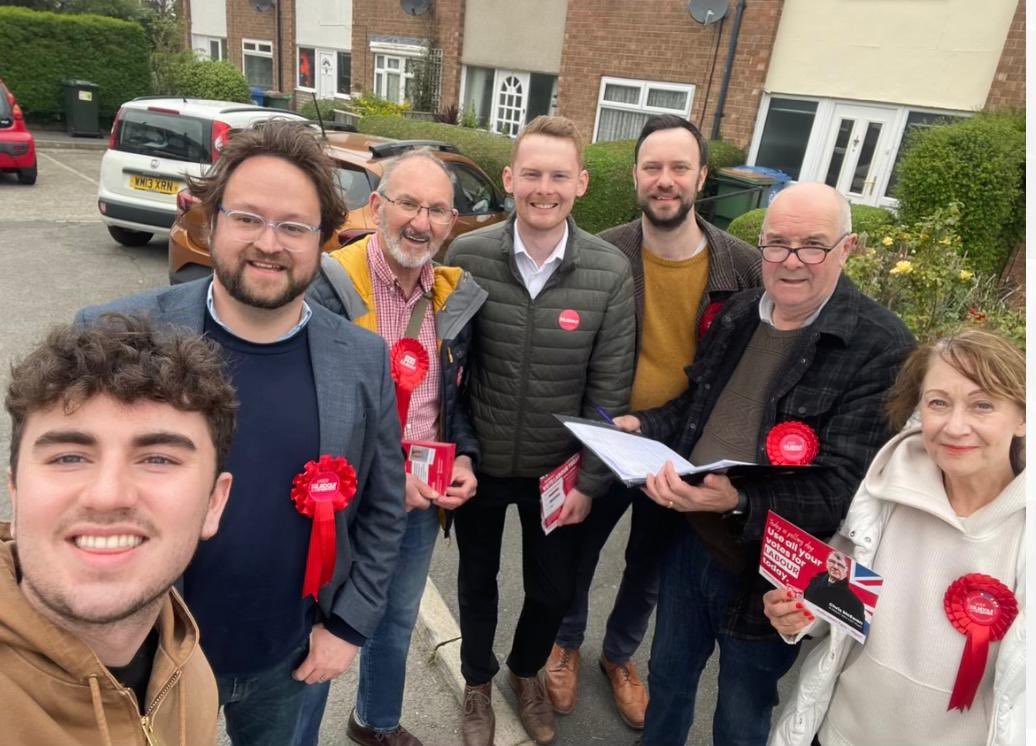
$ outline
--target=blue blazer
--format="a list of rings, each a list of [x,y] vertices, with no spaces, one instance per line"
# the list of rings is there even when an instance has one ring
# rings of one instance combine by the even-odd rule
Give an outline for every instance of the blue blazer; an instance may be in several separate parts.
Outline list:
[[[333,613],[368,638],[374,633],[385,611],[388,591],[406,524],[404,472],[400,428],[386,345],[380,337],[350,323],[312,302],[312,317],[306,325],[319,411],[320,454],[343,455],[357,471],[357,493],[347,509],[336,514],[337,556],[333,579],[319,593],[318,603],[325,617]],[[156,290],[78,311],[76,324],[94,323],[104,312],[149,316],[156,326],[170,325],[202,334],[207,309],[206,301],[209,278]]]

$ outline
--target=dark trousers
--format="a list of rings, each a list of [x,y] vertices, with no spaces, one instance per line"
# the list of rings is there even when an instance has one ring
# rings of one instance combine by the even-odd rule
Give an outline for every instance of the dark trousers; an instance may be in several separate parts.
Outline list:
[[[588,618],[589,592],[601,552],[615,526],[627,509],[632,505],[630,531],[625,551],[625,567],[612,610],[608,618],[602,648],[607,659],[615,663],[628,663],[642,641],[658,597],[659,567],[675,514],[657,505],[637,488],[628,488],[617,481],[605,495],[594,500],[592,511],[584,523],[574,598],[558,632],[557,643],[563,648],[578,649],[583,642]]]
[[[522,529],[522,564],[524,599],[507,662],[512,672],[521,677],[533,677],[545,664],[561,621],[571,602],[574,590],[581,526],[561,527],[545,537],[540,524],[539,487],[536,478],[497,478],[479,474],[477,495],[455,511],[455,529],[459,554],[458,587],[461,634],[461,670],[468,684],[477,685],[490,681],[500,668],[493,647],[497,623],[499,597],[497,579],[506,513],[509,504],[517,504]]]

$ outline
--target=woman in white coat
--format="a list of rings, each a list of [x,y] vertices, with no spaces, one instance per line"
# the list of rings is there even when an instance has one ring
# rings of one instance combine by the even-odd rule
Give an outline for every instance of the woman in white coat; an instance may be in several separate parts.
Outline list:
[[[889,399],[890,424],[898,430],[917,409],[921,424],[913,420],[877,454],[833,543],[885,578],[865,645],[859,645],[840,629],[813,619],[789,590],[773,590],[764,597],[766,615],[788,642],[826,635],[804,661],[797,689],[771,733],[771,746],[976,746],[1024,744],[1025,629],[1025,498],[1024,494],[1025,360],[1021,352],[998,335],[972,328],[917,350],[905,364]]]

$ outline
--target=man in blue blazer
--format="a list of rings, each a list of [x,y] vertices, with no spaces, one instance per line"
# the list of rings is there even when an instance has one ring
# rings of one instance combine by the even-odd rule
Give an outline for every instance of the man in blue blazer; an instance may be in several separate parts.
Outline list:
[[[90,323],[106,312],[147,314],[156,325],[168,324],[204,333],[223,347],[240,403],[239,424],[226,465],[236,481],[219,533],[198,551],[183,578],[184,596],[201,629],[201,644],[215,672],[233,746],[283,746],[294,742],[305,687],[343,674],[380,622],[405,525],[401,435],[386,348],[381,338],[304,299],[303,294],[318,270],[321,246],[344,220],[345,208],[334,184],[332,167],[319,142],[305,126],[275,120],[232,136],[215,166],[205,177],[188,179],[209,220],[214,278],[151,292],[79,312],[77,322]],[[329,583],[319,577],[320,563],[307,555],[318,534],[297,503],[321,498],[320,491],[293,490],[293,478],[322,456],[343,457],[355,471],[355,495],[335,513],[334,567]],[[339,473],[339,493],[349,495],[348,476]]]

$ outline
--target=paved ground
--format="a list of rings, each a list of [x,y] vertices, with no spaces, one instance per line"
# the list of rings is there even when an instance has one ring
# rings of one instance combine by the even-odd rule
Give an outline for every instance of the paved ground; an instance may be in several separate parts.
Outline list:
[[[96,212],[96,183],[103,142],[69,138],[48,132],[39,157],[39,182],[33,187],[20,186],[12,175],[0,175],[0,253],[5,271],[0,274],[0,316],[5,320],[0,341],[0,387],[5,386],[10,362],[31,346],[51,323],[69,321],[78,308],[167,283],[165,239],[135,250],[121,247],[109,237]],[[404,723],[429,746],[453,746],[460,743],[458,732],[460,711],[455,698],[457,645],[455,584],[457,552],[455,544],[438,544],[430,577],[439,592],[427,594],[421,622],[409,660]],[[576,712],[560,719],[558,744],[632,744],[636,736],[615,714],[606,681],[596,667],[601,633],[620,577],[627,524],[624,519],[607,545],[592,589],[590,621],[582,671],[583,683]],[[520,555],[516,516],[510,516],[500,577],[501,605],[496,650],[503,659],[520,609],[521,586]],[[322,745],[345,744],[344,727],[355,692],[355,672],[350,672],[335,684],[322,731]],[[709,744],[709,721],[715,698],[715,670],[710,667],[701,681],[697,722],[687,744]],[[497,746],[517,746],[525,740],[503,702],[514,702],[502,675],[497,696],[500,723]],[[0,426],[0,468],[6,469],[10,426]],[[634,659],[645,676],[651,634]],[[0,488],[0,519],[11,515],[7,494]],[[446,643],[433,656],[432,649],[436,643]]]

